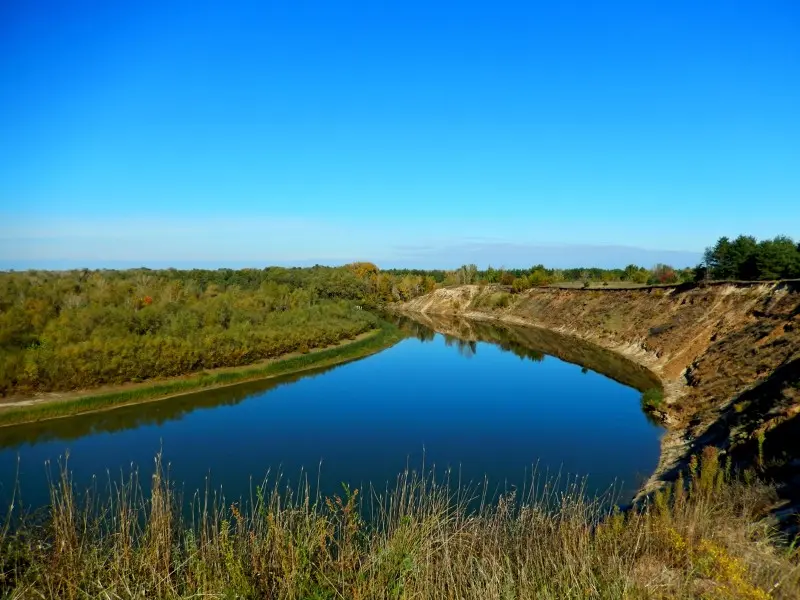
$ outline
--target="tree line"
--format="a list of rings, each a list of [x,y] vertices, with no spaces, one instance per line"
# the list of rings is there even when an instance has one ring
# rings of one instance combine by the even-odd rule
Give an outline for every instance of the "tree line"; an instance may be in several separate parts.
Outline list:
[[[554,284],[580,282],[586,286],[619,282],[644,285],[671,284],[680,284],[710,280],[771,280],[800,278],[800,243],[785,235],[759,241],[752,236],[741,235],[733,240],[723,237],[705,251],[702,262],[694,267],[677,268],[667,264],[657,264],[649,268],[633,264],[620,268],[577,267],[564,269],[548,268],[541,264],[526,268],[489,267],[480,270],[475,264],[466,264],[454,270],[395,270],[395,272],[433,279],[436,285],[498,284],[510,287],[512,291],[518,292],[526,289]]]
[[[616,282],[626,282],[634,284],[678,284],[696,280],[697,275],[696,268],[677,269],[669,265],[659,264],[649,268],[631,264],[623,268],[606,269],[594,267],[583,267],[564,269],[548,268],[540,264],[527,268],[496,268],[491,266],[482,270],[472,263],[454,270],[445,272],[440,283],[445,286],[452,285],[477,284],[485,285],[496,284],[507,286],[516,292],[535,287],[547,286],[552,284],[580,282],[586,285]]]
[[[753,236],[740,235],[732,241],[727,237],[721,237],[716,244],[705,251],[703,264],[699,269],[707,269],[711,278],[719,280],[768,280],[800,278],[800,243],[787,236],[779,236],[759,241]]]

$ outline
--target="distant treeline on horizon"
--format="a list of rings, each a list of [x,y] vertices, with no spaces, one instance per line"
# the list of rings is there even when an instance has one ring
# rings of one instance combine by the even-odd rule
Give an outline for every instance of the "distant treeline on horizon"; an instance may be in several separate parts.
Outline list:
[[[263,281],[264,276],[255,273],[266,273],[266,278],[302,285],[315,277],[308,274],[333,273],[340,269],[348,269],[354,272],[363,280],[378,279],[382,276],[387,279],[419,278],[422,282],[421,287],[430,288],[431,284],[450,285],[477,283],[509,285],[520,289],[562,282],[629,282],[639,284],[676,284],[707,279],[755,281],[800,278],[800,241],[796,242],[787,235],[759,241],[753,236],[740,235],[736,238],[721,237],[715,245],[706,249],[702,262],[694,267],[678,268],[661,263],[648,267],[630,264],[623,268],[578,267],[568,268],[548,268],[543,263],[528,267],[488,267],[482,270],[474,264],[466,264],[456,269],[389,268],[382,269],[370,262],[357,262],[337,267],[324,265],[283,267],[279,266],[232,268],[159,268],[137,267],[121,269],[109,268],[87,269],[45,269],[7,270],[6,273],[65,272],[115,272],[126,271],[165,274],[171,279],[213,282],[224,287],[231,285],[252,285],[254,280]],[[351,290],[350,297],[359,296],[358,292]]]
[[[540,264],[527,269],[521,268],[494,268],[490,266],[483,271],[474,265],[465,265],[455,270],[387,269],[383,272],[399,275],[431,276],[439,284],[482,283],[499,283],[522,289],[555,283],[580,281],[593,282],[627,281],[638,284],[675,284],[706,280],[721,280],[762,281],[800,278],[800,244],[787,235],[759,241],[754,237],[741,235],[736,238],[721,237],[715,245],[706,249],[702,262],[696,266],[678,269],[666,264],[657,264],[650,268],[631,264],[623,268],[606,269],[594,267],[586,267],[562,269],[548,268]]]

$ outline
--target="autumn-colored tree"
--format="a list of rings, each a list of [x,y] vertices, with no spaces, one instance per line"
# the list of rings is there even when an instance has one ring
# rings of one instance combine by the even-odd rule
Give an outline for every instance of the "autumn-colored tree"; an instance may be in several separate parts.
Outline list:
[[[677,283],[679,279],[678,275],[672,266],[663,264],[658,264],[653,267],[650,281],[653,283],[662,284],[670,284]]]
[[[367,279],[378,275],[379,271],[377,266],[370,262],[355,262],[345,266],[350,270],[360,279]]]

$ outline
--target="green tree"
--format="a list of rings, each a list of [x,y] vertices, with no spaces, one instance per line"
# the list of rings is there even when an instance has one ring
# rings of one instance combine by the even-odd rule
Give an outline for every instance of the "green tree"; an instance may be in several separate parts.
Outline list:
[[[709,269],[712,279],[764,280],[796,277],[800,276],[800,249],[790,237],[779,236],[771,240],[756,241],[754,237],[741,235],[731,242],[727,237],[720,238],[714,246],[706,250],[704,257],[705,266]]]
[[[711,273],[712,279],[757,279],[755,260],[758,246],[756,239],[751,236],[740,235],[732,242],[726,237],[721,237],[714,246],[706,250],[704,257],[705,262]]]
[[[791,238],[784,236],[779,236],[771,240],[765,240],[759,243],[755,257],[755,278],[768,280],[773,279],[800,277],[800,255],[794,242]]]
[[[552,282],[552,278],[543,267],[536,268],[527,278],[528,287],[539,287],[548,285]]]
[[[641,269],[637,265],[633,264],[629,264],[623,271],[623,280],[628,281],[633,281]]]

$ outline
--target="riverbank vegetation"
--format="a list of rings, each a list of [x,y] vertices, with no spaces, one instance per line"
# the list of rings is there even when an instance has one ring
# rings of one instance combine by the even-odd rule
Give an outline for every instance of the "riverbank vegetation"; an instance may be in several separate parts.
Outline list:
[[[18,505],[12,506],[0,528],[0,596],[13,599],[148,598],[400,599],[404,598],[529,599],[640,598],[757,600],[798,598],[800,588],[797,551],[782,543],[769,522],[761,519],[764,509],[773,499],[773,491],[753,478],[733,478],[710,447],[679,481],[644,506],[622,513],[608,510],[607,498],[587,500],[579,482],[542,481],[487,502],[486,490],[449,484],[456,475],[402,473],[391,491],[345,489],[339,497],[319,498],[307,484],[289,490],[279,482],[256,487],[248,499],[229,499],[207,492],[182,499],[158,458],[149,483],[140,485],[137,473],[108,485],[108,491],[76,491],[66,467],[52,480],[50,505],[42,515],[22,515]]]
[[[649,412],[663,409],[664,402],[663,391],[658,388],[651,388],[646,390],[642,393],[641,400],[642,409]]]
[[[247,367],[210,372],[204,371],[191,376],[132,386],[125,386],[115,391],[75,396],[52,401],[42,401],[27,405],[13,406],[0,411],[0,427],[64,417],[93,412],[216,387],[226,386],[253,380],[270,378],[339,364],[373,354],[401,340],[405,336],[393,324],[382,321],[379,329],[363,335],[361,339],[345,342],[333,347],[295,355]]]
[[[222,367],[237,367],[295,352],[305,352],[353,338],[378,326],[378,318],[362,308],[365,301],[379,301],[383,292],[390,298],[405,299],[430,290],[417,278],[384,276],[377,271],[362,273],[357,264],[342,268],[210,270],[167,270],[89,271],[0,273],[0,396],[83,389],[176,376]]]

